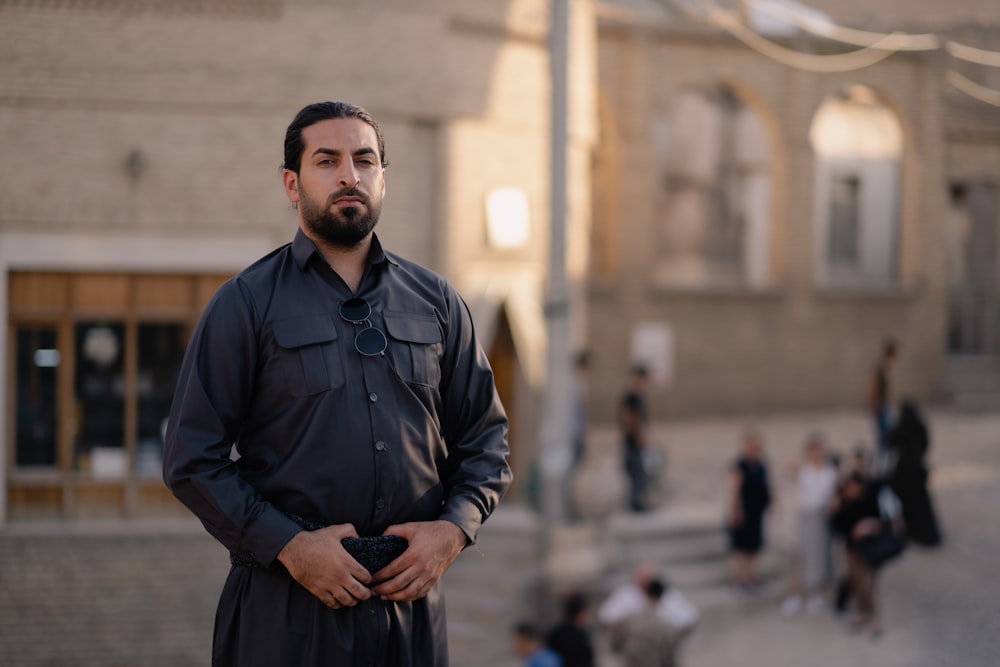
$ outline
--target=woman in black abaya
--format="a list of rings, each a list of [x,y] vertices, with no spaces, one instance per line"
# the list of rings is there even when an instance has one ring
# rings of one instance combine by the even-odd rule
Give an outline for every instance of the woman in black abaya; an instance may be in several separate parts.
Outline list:
[[[938,546],[942,539],[928,488],[928,472],[926,458],[929,447],[929,436],[926,424],[917,405],[912,401],[906,401],[902,404],[898,422],[889,437],[889,445],[896,455],[896,463],[891,478],[891,484],[902,505],[903,517],[908,538],[913,542],[926,546]]]

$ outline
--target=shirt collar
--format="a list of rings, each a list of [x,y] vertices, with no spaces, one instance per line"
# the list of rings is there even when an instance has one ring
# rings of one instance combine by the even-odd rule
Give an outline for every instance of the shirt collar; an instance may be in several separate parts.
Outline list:
[[[291,245],[291,251],[294,259],[300,270],[304,271],[310,259],[314,254],[325,263],[321,254],[311,239],[305,235],[301,228],[297,228],[296,233]],[[368,259],[369,265],[376,265],[385,262],[394,263],[385,252],[377,235],[373,233],[371,246]]]

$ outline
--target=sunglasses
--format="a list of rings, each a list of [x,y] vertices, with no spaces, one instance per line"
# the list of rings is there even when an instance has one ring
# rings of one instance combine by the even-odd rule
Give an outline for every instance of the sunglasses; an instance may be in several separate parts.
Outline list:
[[[351,298],[341,304],[339,313],[342,319],[355,325],[364,325],[365,328],[358,331],[354,343],[358,352],[365,356],[375,356],[383,354],[387,347],[387,338],[381,330],[374,328],[370,320],[372,309],[368,302],[360,298]]]

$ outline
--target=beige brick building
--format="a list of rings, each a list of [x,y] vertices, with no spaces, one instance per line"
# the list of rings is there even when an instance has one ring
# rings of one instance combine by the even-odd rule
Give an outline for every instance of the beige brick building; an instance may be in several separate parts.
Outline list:
[[[380,234],[387,246],[448,276],[466,296],[490,350],[511,419],[515,469],[522,472],[531,461],[537,400],[544,374],[543,296],[549,190],[549,4],[541,0],[340,2],[301,0],[61,0],[52,2],[0,2],[0,308],[7,323],[1,330],[0,483],[0,523],[6,518],[142,515],[176,511],[159,478],[160,435],[179,355],[200,309],[219,282],[293,236],[296,218],[281,189],[279,169],[285,127],[302,105],[324,99],[345,99],[369,108],[383,125],[390,164]],[[596,131],[592,112],[594,23],[590,2],[576,2],[571,29],[573,114],[569,190],[576,229],[587,221],[589,157]]]
[[[898,392],[922,400],[947,400],[974,373],[962,364],[989,371],[978,400],[997,389],[1000,178],[1000,10],[986,2],[807,2],[660,2],[633,0],[601,4],[598,41],[600,136],[594,167],[594,239],[588,299],[590,344],[595,352],[594,377],[612,379],[593,387],[596,415],[611,419],[629,360],[644,360],[661,380],[651,391],[652,412],[659,418],[701,414],[837,407],[864,409],[868,379],[885,337],[895,337],[903,346],[894,380]],[[877,42],[886,49],[860,46]]]
[[[389,161],[388,192],[379,231],[388,246],[447,275],[466,296],[490,353],[512,422],[513,464],[521,484],[533,463],[546,375],[545,300],[550,194],[549,2],[545,0],[442,0],[359,2],[304,0],[0,0],[0,309],[7,323],[0,331],[0,519],[135,515],[176,512],[159,479],[160,432],[178,356],[201,307],[219,282],[292,236],[295,223],[277,174],[284,128],[301,105],[321,99],[346,99],[369,108],[384,125]],[[683,0],[571,0],[568,267],[574,295],[574,335],[562,343],[567,354],[584,343],[593,351],[592,420],[610,422],[630,360],[646,361],[662,381],[650,394],[656,417],[862,404],[864,382],[883,336],[894,335],[903,343],[897,385],[925,400],[943,394],[956,352],[989,364],[996,354],[1000,68],[989,63],[1000,48],[1000,11],[981,1],[812,2],[811,32],[748,3]],[[815,35],[816,26],[934,36],[926,50],[865,49]],[[762,44],[733,27],[735,19],[767,42]],[[948,50],[949,41],[979,50]]]

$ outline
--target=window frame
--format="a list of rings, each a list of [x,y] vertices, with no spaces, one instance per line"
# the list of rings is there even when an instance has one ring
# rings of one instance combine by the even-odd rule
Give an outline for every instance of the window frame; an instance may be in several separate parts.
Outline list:
[[[139,392],[139,327],[160,324],[180,326],[181,354],[203,308],[217,287],[230,276],[221,274],[148,274],[117,272],[73,272],[11,271],[8,276],[7,414],[11,415],[5,430],[8,518],[103,517],[177,515],[182,512],[158,475],[140,475],[137,468]],[[106,321],[121,325],[124,333],[120,351],[123,367],[123,447],[126,468],[123,476],[103,478],[77,469],[75,434],[77,398],[74,386],[77,363],[75,329],[80,323]],[[56,465],[30,466],[17,464],[17,360],[18,330],[25,327],[55,327],[60,360],[56,373]]]

